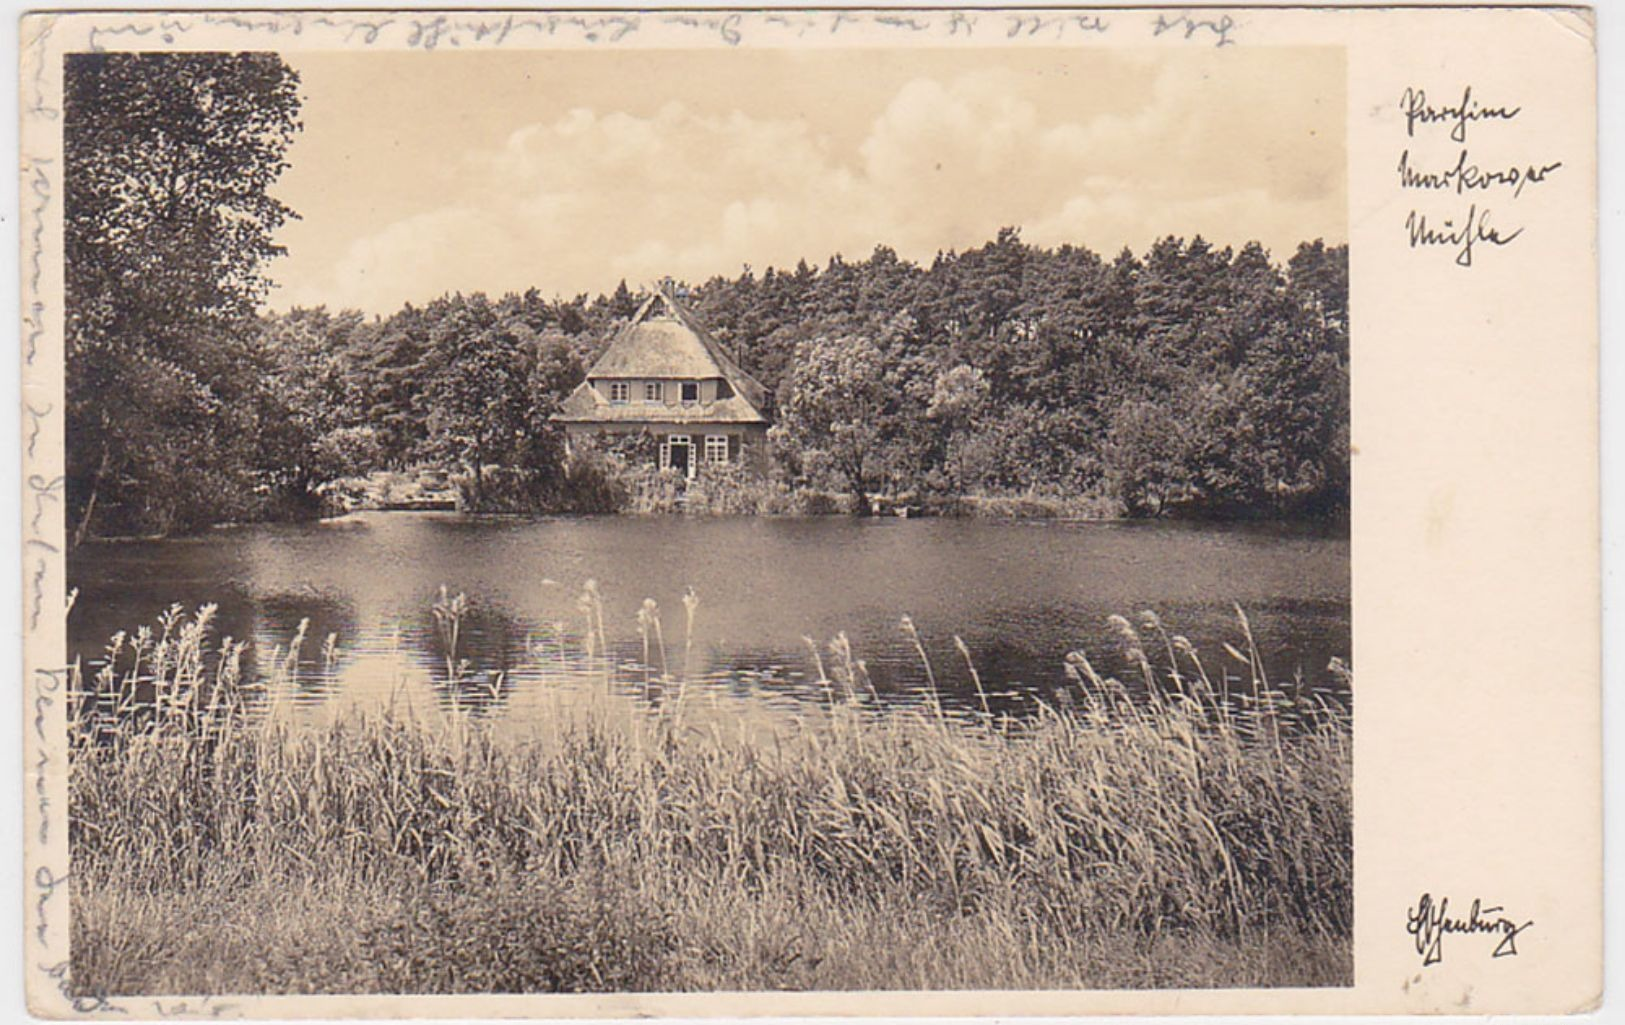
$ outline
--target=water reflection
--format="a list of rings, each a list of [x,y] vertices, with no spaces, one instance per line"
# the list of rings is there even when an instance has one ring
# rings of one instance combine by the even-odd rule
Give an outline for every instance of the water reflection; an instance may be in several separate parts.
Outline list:
[[[521,719],[540,715],[572,688],[611,686],[650,706],[672,700],[672,677],[700,700],[746,698],[788,711],[840,695],[831,639],[844,632],[873,704],[918,706],[933,690],[948,710],[1021,714],[1078,699],[1064,656],[1082,649],[1099,669],[1136,686],[1138,667],[1108,616],[1152,609],[1193,645],[1221,688],[1250,672],[1222,647],[1242,643],[1233,603],[1247,608],[1265,674],[1298,701],[1345,693],[1328,662],[1350,656],[1347,538],[1294,528],[929,521],[601,519],[489,520],[432,514],[387,513],[322,524],[232,529],[185,541],[82,546],[70,561],[70,581],[82,590],[69,622],[71,651],[93,664],[111,633],[151,620],[170,603],[219,602],[216,635],[246,639],[245,673],[259,673],[307,625],[287,703],[309,709],[391,704],[425,716],[457,709]],[[468,596],[451,654],[433,612],[442,585]],[[666,653],[664,668],[653,641],[647,659],[638,617],[646,597],[657,601]],[[691,585],[699,597],[692,634],[686,629],[683,596]],[[589,578],[600,603],[590,616],[581,604]],[[913,618],[919,643],[901,626],[904,613]]]

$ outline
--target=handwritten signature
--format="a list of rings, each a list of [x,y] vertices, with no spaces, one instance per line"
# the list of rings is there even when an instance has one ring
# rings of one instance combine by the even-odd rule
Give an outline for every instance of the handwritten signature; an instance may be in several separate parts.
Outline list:
[[[1491,951],[1491,958],[1517,956],[1517,938],[1534,924],[1532,920],[1519,924],[1504,915],[1504,908],[1498,905],[1485,908],[1478,897],[1473,900],[1466,917],[1454,918],[1449,915],[1449,897],[1435,900],[1430,893],[1423,893],[1415,906],[1407,910],[1407,933],[1414,937],[1416,951],[1422,957],[1424,966],[1438,964],[1442,959],[1444,937],[1448,934],[1500,936],[1500,940]]]

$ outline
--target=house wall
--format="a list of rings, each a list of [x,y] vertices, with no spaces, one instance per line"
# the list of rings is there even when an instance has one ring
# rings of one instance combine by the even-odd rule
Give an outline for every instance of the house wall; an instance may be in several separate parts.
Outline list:
[[[646,383],[657,380],[663,385],[663,397],[660,404],[674,406],[681,404],[681,379],[626,379],[616,378],[616,382],[624,382],[630,385],[630,395],[627,403],[633,405],[648,404],[644,397]],[[703,404],[717,401],[719,381],[715,379],[699,379],[698,384],[698,397],[696,401]],[[592,385],[606,403],[611,401],[611,379],[601,378],[592,381]]]
[[[609,439],[625,437],[646,432],[654,438],[658,446],[665,447],[671,435],[684,435],[690,437],[694,458],[703,461],[705,457],[705,440],[707,436],[723,436],[729,439],[730,462],[740,462],[757,469],[765,468],[767,452],[767,426],[762,424],[645,424],[633,422],[622,424],[566,424],[566,444],[583,439],[595,437]]]

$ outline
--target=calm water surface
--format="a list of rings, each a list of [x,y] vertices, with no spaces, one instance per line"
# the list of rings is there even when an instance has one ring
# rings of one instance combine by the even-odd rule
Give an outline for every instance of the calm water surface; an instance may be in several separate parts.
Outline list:
[[[259,659],[287,643],[302,619],[310,620],[308,701],[318,703],[388,690],[406,677],[444,689],[444,658],[430,609],[442,585],[471,599],[459,651],[490,702],[519,709],[525,690],[546,687],[550,671],[583,647],[587,627],[577,602],[590,578],[602,592],[605,631],[617,660],[643,659],[636,615],[645,597],[657,602],[673,673],[684,659],[684,591],[692,586],[699,598],[688,677],[777,702],[805,701],[824,694],[804,637],[815,638],[828,664],[828,641],[843,630],[884,698],[918,694],[926,679],[920,658],[899,624],[905,613],[914,619],[948,701],[977,701],[955,634],[965,639],[994,704],[1014,710],[1067,689],[1064,655],[1082,649],[1101,670],[1126,674],[1123,646],[1106,617],[1154,610],[1171,631],[1189,637],[1210,669],[1244,670],[1221,647],[1242,642],[1232,603],[1246,610],[1272,680],[1332,688],[1327,661],[1351,656],[1349,543],[1346,532],[1289,526],[806,518],[707,519],[610,517],[508,520],[430,513],[366,513],[331,522],[229,528],[186,540],[86,544],[70,560],[70,583],[81,590],[69,622],[71,652],[93,665],[113,632],[152,623],[167,606],[218,603],[217,634],[250,640]],[[319,669],[321,640],[336,633],[339,659],[331,673]]]

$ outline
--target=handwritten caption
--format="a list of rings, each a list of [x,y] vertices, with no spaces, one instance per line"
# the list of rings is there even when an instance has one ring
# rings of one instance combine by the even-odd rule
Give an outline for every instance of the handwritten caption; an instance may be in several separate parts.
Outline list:
[[[1395,169],[1400,189],[1440,197],[1438,204],[1419,198],[1408,211],[1404,225],[1411,250],[1445,250],[1459,267],[1472,268],[1478,246],[1509,247],[1524,235],[1524,225],[1503,223],[1491,208],[1491,201],[1517,201],[1527,189],[1543,187],[1563,165],[1562,160],[1481,160],[1473,155],[1474,134],[1509,129],[1525,113],[1521,105],[1480,100],[1470,84],[1446,101],[1435,101],[1422,87],[1405,87],[1399,99],[1406,139]]]

